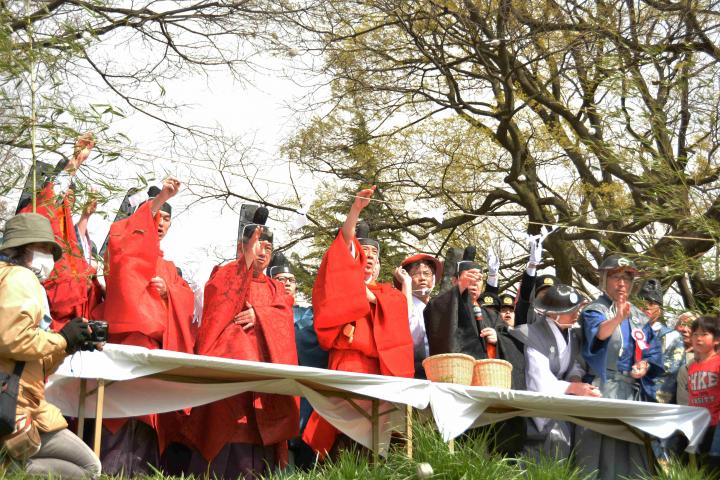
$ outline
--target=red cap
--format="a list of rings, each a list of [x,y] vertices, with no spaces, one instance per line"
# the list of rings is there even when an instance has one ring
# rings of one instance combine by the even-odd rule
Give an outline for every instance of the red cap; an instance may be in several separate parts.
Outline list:
[[[435,257],[429,254],[421,253],[411,255],[406,258],[401,262],[400,267],[406,267],[406,266],[416,262],[425,260],[430,262],[434,265],[435,269],[435,283],[438,284],[442,278],[443,270],[443,266],[441,262]],[[401,287],[395,279],[393,279],[396,288],[400,289]]]

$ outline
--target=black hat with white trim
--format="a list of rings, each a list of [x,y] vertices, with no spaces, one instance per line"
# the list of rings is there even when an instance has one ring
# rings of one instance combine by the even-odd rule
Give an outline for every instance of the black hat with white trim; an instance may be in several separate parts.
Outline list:
[[[588,300],[574,288],[570,286],[562,284],[556,284],[549,288],[544,297],[540,300],[536,300],[535,305],[535,310],[541,313],[548,314],[562,314],[571,312],[582,306]]]

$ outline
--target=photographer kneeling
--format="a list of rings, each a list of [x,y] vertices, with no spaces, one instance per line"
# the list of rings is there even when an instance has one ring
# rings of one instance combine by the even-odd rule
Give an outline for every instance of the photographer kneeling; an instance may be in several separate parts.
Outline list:
[[[89,342],[91,332],[85,320],[75,317],[58,333],[47,331],[50,321],[46,294],[40,282],[46,279],[62,254],[62,249],[55,239],[49,220],[38,214],[26,213],[14,216],[6,222],[3,239],[0,245],[0,370],[6,374],[13,372],[20,375],[20,385],[16,409],[16,427],[14,432],[0,439],[6,454],[17,460],[25,461],[25,470],[32,475],[51,475],[63,478],[96,478],[100,475],[101,465],[99,459],[83,441],[67,429],[67,424],[59,409],[45,400],[45,378],[59,366],[67,355],[81,349],[91,349],[96,346]]]

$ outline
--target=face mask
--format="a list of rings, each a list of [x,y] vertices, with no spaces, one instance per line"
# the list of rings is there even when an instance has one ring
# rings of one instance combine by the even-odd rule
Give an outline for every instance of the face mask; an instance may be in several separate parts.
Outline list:
[[[52,271],[55,263],[53,255],[51,253],[47,253],[35,250],[31,250],[32,255],[29,267],[41,282],[47,279]]]

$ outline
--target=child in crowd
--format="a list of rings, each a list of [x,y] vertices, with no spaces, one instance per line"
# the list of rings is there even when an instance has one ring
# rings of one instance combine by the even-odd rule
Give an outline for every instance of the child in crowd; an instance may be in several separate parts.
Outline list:
[[[698,453],[709,456],[704,463],[715,471],[720,471],[720,442],[713,441],[720,416],[720,356],[717,351],[720,344],[720,318],[715,317],[703,316],[694,321],[691,327],[693,349],[696,361],[689,366],[688,385],[688,391],[689,405],[708,409],[711,415],[710,427],[706,433],[700,446]]]

